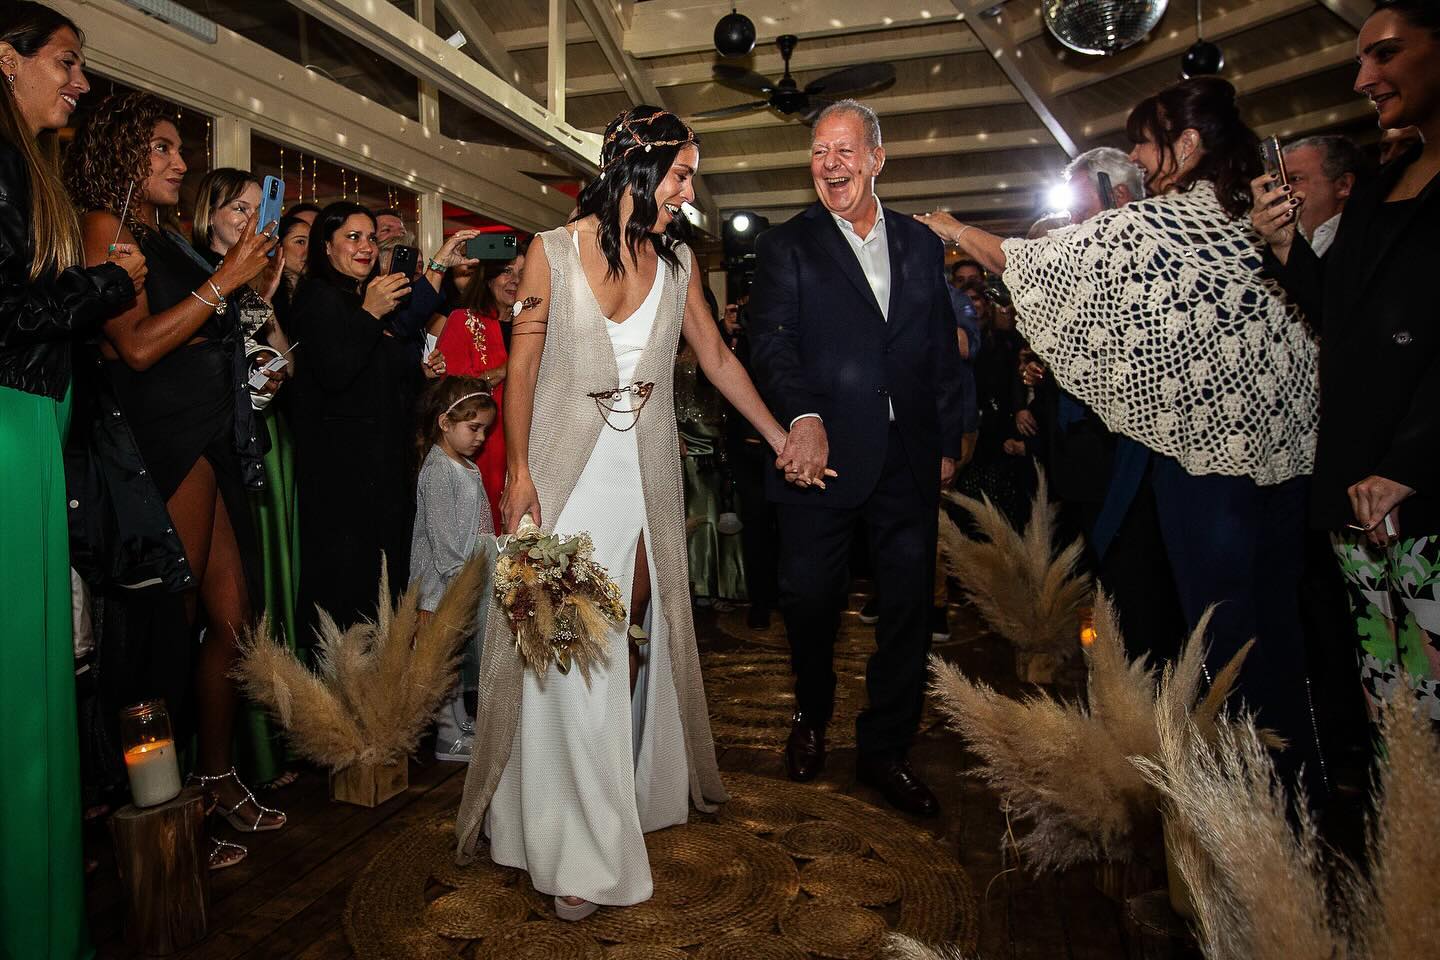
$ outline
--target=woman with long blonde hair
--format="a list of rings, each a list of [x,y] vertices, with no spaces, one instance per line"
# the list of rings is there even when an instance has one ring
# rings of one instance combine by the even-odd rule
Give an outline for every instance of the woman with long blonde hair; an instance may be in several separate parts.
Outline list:
[[[0,672],[0,724],[27,747],[15,753],[0,786],[0,957],[71,958],[86,955],[69,564],[65,487],[60,444],[69,418],[71,340],[93,334],[106,313],[128,302],[145,273],[144,259],[129,246],[115,247],[105,264],[80,270],[80,227],[63,185],[36,138],[66,125],[79,97],[87,92],[80,31],[67,18],[35,2],[12,2],[0,10],[0,298],[0,472],[0,633],[5,669]]]

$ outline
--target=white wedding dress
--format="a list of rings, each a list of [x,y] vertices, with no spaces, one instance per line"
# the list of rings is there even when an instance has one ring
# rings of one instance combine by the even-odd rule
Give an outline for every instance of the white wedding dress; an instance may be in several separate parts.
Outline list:
[[[654,736],[655,729],[680,730],[679,706],[668,656],[667,627],[656,595],[650,604],[649,643],[641,647],[641,667],[633,699],[629,690],[627,627],[611,630],[608,665],[592,667],[589,685],[576,669],[562,675],[552,665],[542,688],[534,672],[527,668],[512,750],[484,820],[493,862],[526,870],[538,892],[617,907],[649,900],[653,887],[643,833],[686,822],[689,796],[688,769],[683,735]],[[647,526],[636,432],[605,427],[554,528],[560,534],[591,533],[596,556],[619,585],[629,611],[637,546]],[[606,321],[622,386],[630,384],[652,331],[661,299],[666,264],[661,262],[647,300],[624,322]],[[608,419],[622,429],[635,421],[629,406],[639,401],[627,392]],[[552,263],[552,269],[579,269],[578,255],[572,264]],[[672,398],[656,396],[651,402],[670,403]],[[650,583],[658,582],[651,559]],[[590,294],[591,309],[601,310]]]

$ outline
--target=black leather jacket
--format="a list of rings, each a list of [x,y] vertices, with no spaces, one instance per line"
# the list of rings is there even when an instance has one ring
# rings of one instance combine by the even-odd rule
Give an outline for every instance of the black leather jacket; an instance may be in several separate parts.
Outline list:
[[[12,143],[0,136],[0,386],[60,400],[71,381],[71,346],[74,339],[90,336],[101,321],[135,298],[134,286],[123,269],[110,263],[87,269],[74,267],[58,272],[50,269],[32,282],[29,272],[35,251],[30,221],[31,203],[29,179],[21,153]]]

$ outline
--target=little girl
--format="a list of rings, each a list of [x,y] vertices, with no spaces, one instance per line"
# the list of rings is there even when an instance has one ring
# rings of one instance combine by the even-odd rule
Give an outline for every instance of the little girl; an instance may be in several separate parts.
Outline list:
[[[417,483],[417,508],[412,537],[410,581],[420,589],[419,605],[422,622],[432,615],[452,578],[478,549],[495,554],[495,529],[488,496],[479,470],[472,461],[496,417],[496,407],[485,381],[470,377],[445,377],[434,384],[422,398],[418,448],[422,464]],[[462,668],[462,693],[440,708],[435,757],[442,760],[469,761],[473,729],[472,710],[466,710],[465,695],[473,695],[477,685],[479,654],[490,603],[488,590],[481,602],[473,643],[467,644]]]

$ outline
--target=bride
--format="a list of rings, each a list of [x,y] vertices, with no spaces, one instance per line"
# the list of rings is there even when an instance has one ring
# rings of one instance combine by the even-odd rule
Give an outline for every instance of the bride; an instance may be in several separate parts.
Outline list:
[[[705,302],[691,249],[682,242],[681,204],[691,200],[700,155],[695,135],[678,117],[654,107],[639,106],[621,113],[605,130],[600,177],[579,194],[577,214],[568,225],[539,235],[530,248],[515,310],[505,409],[507,483],[501,501],[503,530],[512,533],[526,513],[547,532],[592,534],[596,558],[620,585],[631,621],[650,638],[638,647],[623,627],[610,632],[608,665],[592,666],[588,684],[577,670],[540,677],[523,667],[512,643],[489,643],[484,650],[474,746],[457,823],[459,860],[469,862],[486,834],[493,862],[526,870],[537,890],[554,896],[558,916],[578,921],[602,905],[633,905],[654,892],[643,833],[686,822],[689,800],[706,812],[728,799],[718,773],[690,611],[679,442],[672,396],[673,364],[681,334],[695,351],[705,374],[780,456],[787,437],[721,339]],[[492,614],[491,637],[508,628],[498,612]]]

